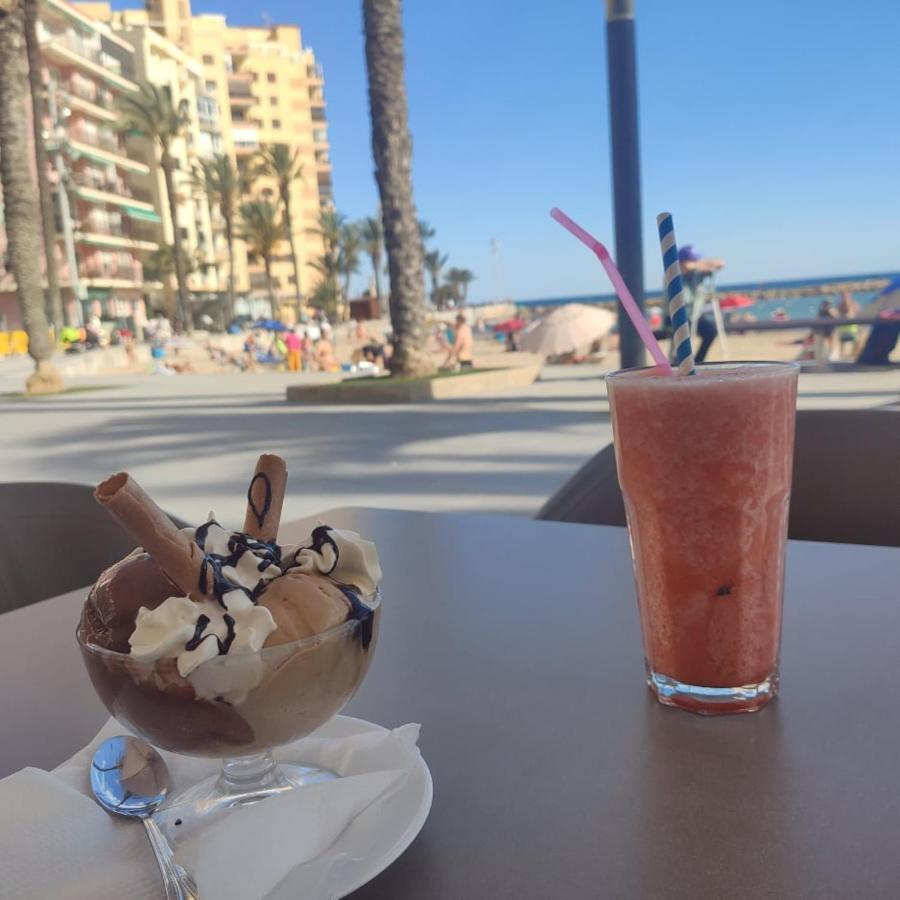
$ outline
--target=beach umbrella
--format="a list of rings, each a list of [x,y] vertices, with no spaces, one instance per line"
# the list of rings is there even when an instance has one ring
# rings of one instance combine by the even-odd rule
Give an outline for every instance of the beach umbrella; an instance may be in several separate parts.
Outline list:
[[[281,332],[289,330],[288,326],[278,320],[270,319],[260,319],[252,325],[253,329]]]
[[[731,310],[745,308],[754,305],[755,301],[749,296],[738,294],[729,294],[722,297],[719,302],[721,310]]]
[[[557,308],[528,327],[523,333],[519,342],[522,349],[545,356],[559,355],[582,348],[607,335],[613,327],[616,321],[615,315],[606,309],[580,304],[567,304]]]
[[[514,317],[510,319],[499,323],[493,326],[493,331],[501,333],[512,333],[525,329],[528,323],[518,317]]]

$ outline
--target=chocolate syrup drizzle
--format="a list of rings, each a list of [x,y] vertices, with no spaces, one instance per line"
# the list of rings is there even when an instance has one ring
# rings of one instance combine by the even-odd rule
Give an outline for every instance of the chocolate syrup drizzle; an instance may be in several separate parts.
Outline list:
[[[242,590],[254,604],[265,589],[267,582],[261,578],[251,590],[229,580],[223,573],[224,567],[234,567],[246,552],[261,557],[256,569],[261,572],[273,565],[281,567],[281,552],[278,543],[261,541],[244,533],[233,533],[229,536],[228,543],[229,555],[223,555],[205,552],[205,547],[209,529],[212,525],[219,525],[213,519],[196,529],[195,534],[195,541],[205,554],[200,570],[199,587],[203,593],[212,593],[223,608],[228,609],[223,600],[224,594],[236,590]]]
[[[205,640],[211,637],[218,643],[218,654],[223,655],[227,654],[235,637],[235,620],[227,613],[222,617],[226,627],[226,636],[224,641],[212,632],[205,635],[203,633],[210,621],[208,616],[201,614],[198,618],[193,636],[185,645],[185,650],[190,651],[195,649]]]
[[[254,476],[249,485],[247,497],[248,504],[257,521],[258,527],[262,528],[265,519],[271,507],[272,497],[272,491],[271,482],[267,474],[263,472],[258,472]],[[265,483],[265,498],[261,512],[256,505],[253,494],[254,487],[258,479],[262,479]]]
[[[326,575],[330,575],[338,565],[340,553],[338,545],[329,533],[332,529],[327,525],[320,525],[313,529],[311,534],[312,542],[309,547],[303,547],[299,548],[294,558],[295,565],[298,561],[298,556],[301,549],[311,550],[321,556],[323,547],[328,544],[333,548],[335,557],[334,562],[330,569],[326,572],[320,573]]]
[[[339,588],[351,604],[351,610],[347,618],[360,620],[360,627],[359,631],[362,648],[367,650],[371,642],[373,634],[373,609],[363,602],[352,586],[338,584]]]

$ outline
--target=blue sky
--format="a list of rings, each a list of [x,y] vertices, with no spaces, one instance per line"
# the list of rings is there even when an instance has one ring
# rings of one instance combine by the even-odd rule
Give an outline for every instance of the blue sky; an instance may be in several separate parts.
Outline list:
[[[646,275],[648,290],[657,288],[661,274],[655,231],[655,212],[672,210],[679,240],[727,260],[723,283],[900,269],[897,205],[900,200],[900,120],[898,114],[900,2],[872,0],[856,5],[837,0],[755,0],[752,4],[710,0],[637,0],[637,20]],[[548,217],[549,208],[558,204],[612,247],[604,0],[407,0],[405,7],[408,88],[414,148],[414,190],[419,213],[438,229],[435,245],[450,255],[450,264],[474,270],[473,300],[499,293],[517,298],[609,291],[597,262]],[[324,66],[337,207],[354,219],[372,213],[377,202],[371,163],[360,1],[352,0],[265,0],[262,8],[274,21],[296,21]],[[234,0],[194,0],[195,12],[223,12],[237,24],[260,24],[262,12]],[[499,273],[492,274],[490,237],[499,241]]]

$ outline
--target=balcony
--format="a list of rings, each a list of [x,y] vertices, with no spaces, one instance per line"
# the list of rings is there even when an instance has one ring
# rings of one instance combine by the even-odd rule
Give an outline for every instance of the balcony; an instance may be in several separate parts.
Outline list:
[[[112,106],[100,106],[93,102],[74,93],[63,92],[61,98],[64,104],[70,108],[83,113],[93,118],[108,122],[114,122],[118,121],[119,117]]]
[[[328,144],[328,139],[327,130],[323,128],[317,128],[313,130],[313,141],[315,145]]]
[[[123,149],[117,146],[117,150],[108,150],[96,145],[92,145],[92,141],[80,139],[72,131],[68,144],[69,154],[72,159],[77,159],[82,156],[104,164],[113,164],[126,170],[139,174],[149,174],[150,168],[145,163],[133,160],[126,156]],[[106,140],[107,146],[111,143]]]
[[[159,242],[129,236],[125,234],[112,234],[101,231],[85,230],[86,231],[75,231],[74,238],[77,243],[93,246],[127,249],[138,251],[153,251],[159,248]]]
[[[89,203],[101,205],[111,205],[120,207],[129,215],[144,221],[159,222],[161,221],[152,204],[126,194],[121,194],[84,185],[78,185],[77,180],[72,189],[73,194],[78,198]]]
[[[325,106],[311,106],[310,110],[311,120],[314,122],[322,122],[326,121]]]
[[[135,90],[134,82],[123,76],[121,62],[99,48],[96,43],[86,40],[72,30],[52,31],[41,21],[38,31],[42,52],[50,61],[69,66],[75,66],[96,76],[121,89]]]
[[[244,154],[255,153],[259,148],[258,128],[247,128],[233,127],[232,133],[236,154],[240,155]]]

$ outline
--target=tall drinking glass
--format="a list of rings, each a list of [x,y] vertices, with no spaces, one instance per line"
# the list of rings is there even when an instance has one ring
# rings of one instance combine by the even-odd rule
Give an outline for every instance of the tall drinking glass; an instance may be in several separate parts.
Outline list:
[[[792,469],[798,366],[786,363],[742,362],[698,366],[694,376],[664,374],[655,368],[617,371],[607,378],[619,481],[625,501],[649,687],[661,703],[705,714],[757,711],[777,694],[786,533]]]

